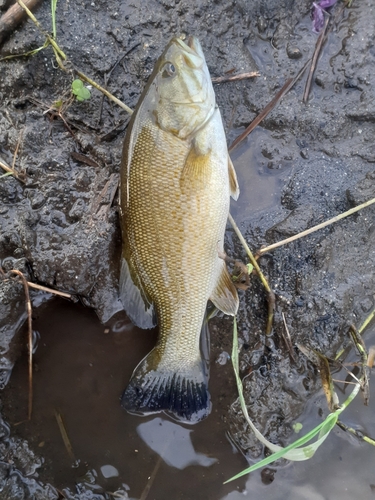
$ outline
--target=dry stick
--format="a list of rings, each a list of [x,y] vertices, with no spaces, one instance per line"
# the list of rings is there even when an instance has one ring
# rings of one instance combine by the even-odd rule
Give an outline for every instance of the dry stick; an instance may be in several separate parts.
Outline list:
[[[33,352],[32,331],[32,311],[30,299],[29,294],[29,289],[27,281],[23,273],[18,270],[11,270],[10,273],[18,275],[21,279],[24,287],[24,291],[26,300],[26,309],[28,317],[28,363],[29,383],[28,406],[28,420],[31,420],[32,410],[33,395],[32,378],[32,356]]]
[[[239,143],[249,135],[252,131],[272,110],[276,105],[282,98],[295,84],[303,74],[310,60],[308,60],[295,77],[287,80],[287,81],[281,89],[271,101],[261,112],[250,124],[241,135],[234,140],[232,144],[228,148],[229,152],[233,150]]]
[[[104,77],[104,84],[106,89],[107,87],[110,79],[112,75],[112,74],[119,64],[122,63],[126,56],[127,56],[136,48],[142,43],[138,42],[137,42],[124,53],[116,62],[111,69]],[[102,112],[104,100],[104,93],[103,95],[100,104],[98,123],[98,125],[100,124],[102,116]]]
[[[269,285],[258,264],[247,244],[238,227],[230,213],[229,212],[228,218],[232,226],[244,248],[252,264],[263,284],[263,285],[268,293],[268,317],[267,321],[266,334],[269,335],[272,330],[273,317],[275,304],[275,295]]]
[[[242,80],[260,76],[260,72],[247,72],[236,75],[228,76],[215,77],[211,78],[212,83],[222,83],[226,82]]]
[[[289,353],[293,361],[295,362],[295,359],[293,351],[293,347],[289,330],[287,325],[286,320],[284,313],[285,312],[280,313],[282,314],[283,321],[286,333],[286,337],[284,337],[284,340],[289,351]]]
[[[156,463],[152,473],[141,495],[140,500],[146,500],[156,477],[158,471],[162,462],[162,456],[159,456]]]
[[[21,142],[23,133],[23,130],[20,131],[22,132],[20,132],[16,147],[13,157],[12,168],[13,171],[15,166],[17,156]]]
[[[4,164],[1,160],[0,163],[0,167],[5,171],[8,173],[9,173],[19,180],[20,182],[25,183],[25,182],[26,181],[19,177],[19,174],[13,169]]]
[[[345,385],[349,384],[352,385],[357,385],[357,382],[351,382],[343,380],[336,379],[332,378],[332,382],[341,383]]]
[[[58,426],[65,446],[68,454],[73,463],[76,461],[72,446],[67,433],[61,414],[59,412],[55,410],[55,415]]]
[[[305,87],[303,98],[303,102],[305,103],[307,102],[311,86],[313,76],[316,66],[319,55],[323,44],[326,39],[327,28],[329,21],[329,17],[327,17],[325,21],[324,27],[317,40],[313,56],[311,61],[311,65]]]
[[[7,11],[0,19],[0,45],[17,27],[23,19],[25,13],[23,8],[22,8],[16,3],[10,7]],[[41,0],[25,0],[25,3],[28,7],[30,9],[34,8]]]
[[[288,238],[280,241],[271,245],[260,249],[258,253],[261,255],[274,249],[296,240],[312,233],[327,226],[344,218],[351,215],[368,206],[375,203],[375,198],[370,200],[330,219],[320,224],[302,232],[298,234]]]
[[[60,296],[71,299],[72,297],[72,295],[64,292],[59,291],[40,285],[31,282],[27,282],[27,283],[30,288],[32,288],[43,291]]]
[[[64,66],[63,61],[68,62],[68,58],[58,45],[54,39],[46,32],[44,30],[39,22],[25,4],[22,0],[17,0],[17,1],[36,25],[41,32],[46,38],[48,42],[52,47],[58,64],[63,71],[68,72],[67,68]],[[104,94],[109,98],[130,114],[134,111],[126,105],[86,75],[80,71],[74,68],[74,70],[80,78],[88,83],[97,89]]]

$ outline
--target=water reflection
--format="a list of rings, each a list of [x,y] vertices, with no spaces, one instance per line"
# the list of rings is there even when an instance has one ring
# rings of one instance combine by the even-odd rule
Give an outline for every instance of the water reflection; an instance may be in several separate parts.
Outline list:
[[[156,418],[137,427],[137,433],[148,446],[162,458],[167,465],[181,470],[190,465],[199,465],[204,467],[208,467],[219,461],[215,458],[211,458],[201,453],[195,451],[190,436],[193,431],[185,428],[177,424],[161,418]]]

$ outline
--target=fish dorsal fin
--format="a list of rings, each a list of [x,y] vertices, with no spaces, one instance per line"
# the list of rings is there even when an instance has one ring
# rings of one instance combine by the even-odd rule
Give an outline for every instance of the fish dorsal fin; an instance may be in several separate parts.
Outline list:
[[[181,173],[180,182],[181,191],[192,190],[196,191],[202,189],[208,185],[212,172],[211,159],[211,150],[210,150],[204,154],[197,152],[196,148],[193,144],[186,158],[184,166]]]
[[[236,173],[232,162],[228,154],[228,171],[230,187],[230,193],[233,199],[237,200],[240,193],[240,191]]]
[[[227,269],[224,260],[222,263],[222,269],[218,280],[215,288],[213,292],[210,297],[210,299],[216,307],[226,314],[234,316],[237,313],[239,302],[237,291],[231,279]]]
[[[145,329],[153,328],[157,323],[156,317],[153,305],[146,295],[141,284],[137,278],[135,273],[131,273],[129,266],[125,258],[123,256],[121,265],[120,284],[119,289],[120,297],[126,313],[133,323],[140,328]]]

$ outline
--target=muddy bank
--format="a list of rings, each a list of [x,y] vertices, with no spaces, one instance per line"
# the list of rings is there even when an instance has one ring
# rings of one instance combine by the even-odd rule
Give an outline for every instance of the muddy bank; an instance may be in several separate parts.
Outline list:
[[[26,176],[25,185],[10,177],[0,178],[0,257],[4,270],[20,269],[33,281],[71,293],[86,306],[92,307],[104,322],[120,309],[117,294],[119,235],[116,188],[123,137],[129,116],[105,99],[100,114],[101,96],[94,90],[90,101],[72,104],[64,113],[70,132],[51,107],[59,99],[67,100],[72,78],[54,67],[52,50],[46,49],[33,57],[0,62],[0,159],[10,164],[19,140],[20,144],[16,165]],[[373,143],[375,115],[373,35],[375,31],[374,5],[370,0],[344,10],[338,24],[329,35],[317,67],[308,104],[301,103],[306,75],[232,155],[239,178],[242,196],[231,210],[253,250],[297,233],[375,196]],[[101,83],[119,60],[108,82],[109,90],[133,108],[156,59],[173,33],[190,33],[199,36],[212,76],[221,76],[227,71],[260,71],[260,78],[214,86],[229,142],[263,109],[290,76],[294,76],[312,54],[317,36],[311,31],[310,2],[212,2],[154,1],[129,3],[79,2],[57,4],[57,39],[75,66]],[[359,326],[374,305],[374,208],[370,207],[356,215],[261,257],[260,263],[277,295],[274,336],[265,339],[265,294],[256,277],[252,277],[251,288],[242,295],[238,321],[241,345],[240,362],[250,414],[270,439],[283,444],[292,435],[292,425],[321,386],[315,369],[296,349],[292,360],[282,341],[283,311],[293,340],[331,356],[348,341],[346,333],[350,321]],[[0,281],[1,386],[5,385],[20,348],[10,343],[25,318],[22,285]],[[53,487],[33,484],[37,462],[25,441],[11,437],[2,449],[28,458],[34,469],[17,462],[4,468],[4,498],[29,498],[33,487],[35,498],[58,498]],[[248,431],[235,400],[233,380],[219,408],[232,440],[250,460],[264,451]],[[34,25],[28,21],[1,47],[1,56],[27,51],[44,43]],[[231,321],[219,318],[212,322],[212,358],[231,351]],[[227,233],[228,255],[245,258],[245,254],[229,226]],[[50,27],[49,3],[43,3],[35,14],[46,28]],[[47,297],[33,292],[34,306]],[[138,358],[129,367],[129,372],[137,364]],[[54,473],[47,477],[53,483]]]

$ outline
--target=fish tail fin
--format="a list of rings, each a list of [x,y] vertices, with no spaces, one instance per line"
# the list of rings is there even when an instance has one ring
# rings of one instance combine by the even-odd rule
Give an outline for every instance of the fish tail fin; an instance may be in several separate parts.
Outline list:
[[[210,413],[211,407],[210,397],[207,386],[207,376],[205,365],[201,360],[184,367],[178,366],[174,369],[160,362],[160,357],[156,347],[140,363],[134,371],[129,383],[122,396],[121,405],[130,413],[140,414],[144,415],[161,412],[166,412],[179,421],[193,424],[205,418]]]

